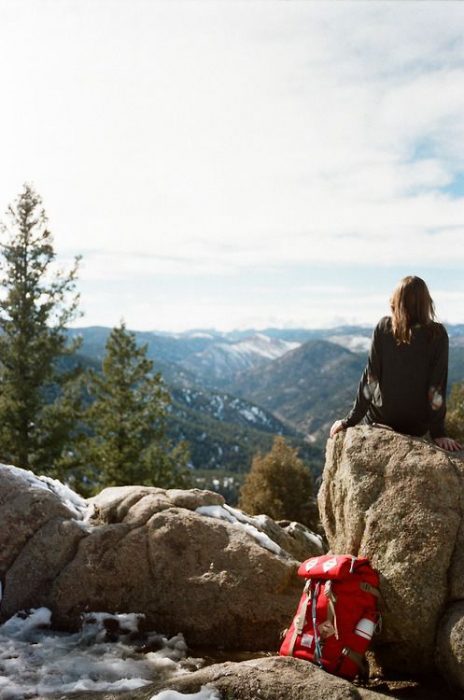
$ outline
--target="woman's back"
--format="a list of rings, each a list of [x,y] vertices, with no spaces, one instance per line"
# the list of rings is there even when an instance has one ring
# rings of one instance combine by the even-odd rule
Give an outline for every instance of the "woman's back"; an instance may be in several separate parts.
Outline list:
[[[435,308],[426,283],[418,276],[409,276],[402,279],[394,291],[390,301],[392,315],[381,319],[374,331],[367,365],[360,380],[357,396],[351,412],[345,419],[336,421],[329,432],[331,437],[341,430],[357,424],[364,418],[366,422],[385,424],[402,433],[421,436],[429,432],[436,444],[444,449],[453,450],[463,449],[456,441],[446,436],[444,421],[446,413],[446,395],[448,364],[448,335],[443,325],[435,321]]]
[[[430,428],[431,421],[436,423],[439,416],[434,414],[439,411],[443,403],[442,393],[446,385],[448,341],[446,330],[441,324],[434,322],[424,325],[417,324],[411,330],[410,343],[398,343],[393,333],[391,317],[384,317],[379,323],[374,333],[373,343],[377,360],[377,376],[379,384],[381,401],[371,402],[367,412],[367,422],[383,423],[402,433],[417,435],[424,435]],[[438,431],[443,430],[440,424]]]

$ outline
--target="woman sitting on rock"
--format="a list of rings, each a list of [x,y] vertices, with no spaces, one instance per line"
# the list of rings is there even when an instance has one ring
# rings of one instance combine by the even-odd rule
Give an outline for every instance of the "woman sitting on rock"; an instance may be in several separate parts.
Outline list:
[[[409,276],[401,280],[391,298],[391,317],[385,317],[380,320],[374,331],[367,365],[360,380],[357,396],[351,412],[345,419],[336,421],[329,432],[331,437],[340,431],[357,424],[364,418],[364,423],[385,425],[401,433],[423,437],[427,432],[440,448],[451,451],[462,450],[461,444],[446,436],[444,422],[446,411],[446,394],[448,363],[448,335],[443,325],[435,321],[434,304],[426,284],[420,277]]]

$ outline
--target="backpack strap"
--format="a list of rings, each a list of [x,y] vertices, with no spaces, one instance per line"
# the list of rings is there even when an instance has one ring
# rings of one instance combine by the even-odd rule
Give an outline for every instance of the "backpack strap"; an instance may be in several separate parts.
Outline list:
[[[374,596],[378,599],[378,604],[381,609],[385,608],[385,604],[384,599],[379,589],[373,586],[367,582],[360,582],[359,586],[362,591],[367,592]]]
[[[338,660],[336,668],[334,672],[337,675],[345,657],[349,659],[358,666],[358,675],[363,679],[368,679],[369,675],[369,668],[364,654],[360,654],[349,647],[343,647],[341,654]]]
[[[364,655],[359,653],[355,651],[349,647],[344,647],[342,650],[342,656],[349,658],[352,662],[353,661],[361,670],[365,664],[365,659]]]
[[[333,626],[335,633],[336,639],[339,639],[335,606],[337,599],[332,589],[332,581],[330,580],[326,582],[324,592],[325,595],[328,599],[328,614],[327,621]]]
[[[367,582],[361,582],[359,585],[361,589],[362,590],[371,594],[380,599],[381,597],[380,590]]]
[[[288,656],[293,656],[293,653],[297,638],[299,636],[303,633],[304,626],[305,626],[307,611],[312,596],[311,589],[311,580],[308,580],[304,588],[306,596],[300,610],[293,620],[293,631],[288,650]]]

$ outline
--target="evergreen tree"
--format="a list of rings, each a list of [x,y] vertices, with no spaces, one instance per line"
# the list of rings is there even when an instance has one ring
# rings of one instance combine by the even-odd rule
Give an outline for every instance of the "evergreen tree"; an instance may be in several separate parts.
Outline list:
[[[137,346],[135,335],[127,330],[125,324],[113,328],[106,345],[106,354],[103,360],[101,373],[89,370],[88,392],[92,403],[87,412],[86,419],[92,433],[86,441],[83,451],[88,468],[87,478],[96,486],[127,485],[131,484],[154,485],[166,488],[188,485],[189,480],[186,469],[187,456],[185,444],[173,449],[166,438],[166,413],[170,398],[159,373],[153,374],[153,362],[146,357],[147,346]]]
[[[448,402],[446,424],[447,431],[449,436],[463,444],[464,444],[464,382],[453,384]]]
[[[271,451],[264,455],[259,454],[254,457],[250,471],[246,477],[240,493],[239,507],[249,513],[255,515],[264,513],[276,520],[295,520],[312,527],[316,526],[312,496],[312,478],[308,469],[297,455],[297,450],[290,447],[281,436],[276,436]]]
[[[56,256],[40,196],[27,184],[21,193],[7,211],[8,224],[2,225],[2,240],[0,244],[0,400],[0,458],[6,462],[56,476],[62,476],[62,470],[70,453],[69,447],[75,415],[70,415],[72,405],[74,410],[77,406],[70,398],[73,393],[71,386],[77,371],[65,371],[63,359],[75,351],[78,343],[68,344],[65,327],[77,314],[78,296],[75,290],[78,258],[68,273],[53,268]],[[67,411],[59,411],[55,402],[66,404]]]

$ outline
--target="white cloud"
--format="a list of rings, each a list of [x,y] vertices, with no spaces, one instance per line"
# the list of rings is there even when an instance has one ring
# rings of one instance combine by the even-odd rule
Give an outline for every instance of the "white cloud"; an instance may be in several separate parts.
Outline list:
[[[1,191],[5,206],[25,180],[33,180],[44,197],[58,247],[66,253],[89,251],[82,265],[83,305],[110,314],[107,283],[132,280],[134,291],[146,277],[176,278],[182,286],[186,277],[208,278],[218,287],[209,311],[212,325],[224,317],[239,320],[272,313],[221,295],[220,277],[237,275],[239,285],[249,285],[253,270],[287,266],[344,264],[437,266],[464,263],[464,197],[452,197],[444,191],[464,165],[464,5],[455,2],[285,3],[150,2],[141,0],[61,2],[3,2],[0,11],[0,60],[4,109],[0,115]],[[129,321],[146,314],[118,299]],[[321,313],[333,313],[320,294]],[[365,301],[360,300],[360,316],[370,313]],[[293,310],[287,306],[278,313],[290,318]],[[340,300],[334,314],[345,314]],[[180,303],[165,316],[179,312]]]

